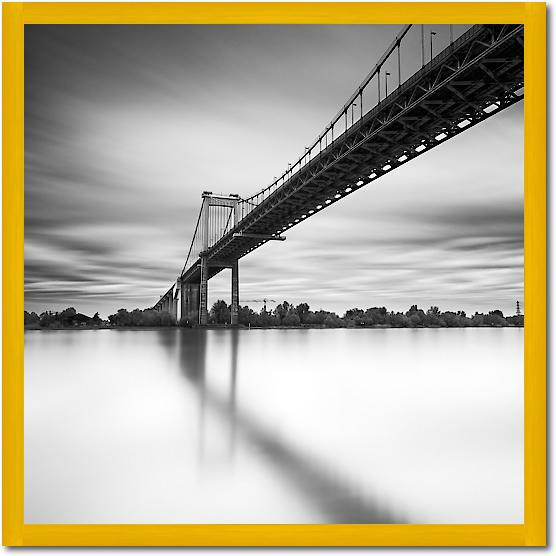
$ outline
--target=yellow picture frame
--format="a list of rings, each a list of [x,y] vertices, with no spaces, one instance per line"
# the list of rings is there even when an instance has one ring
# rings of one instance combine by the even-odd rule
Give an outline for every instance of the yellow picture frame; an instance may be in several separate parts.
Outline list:
[[[3,3],[3,386],[3,544],[10,546],[62,545],[139,546],[395,546],[421,545],[541,546],[546,544],[546,105],[546,57],[545,4],[540,2],[509,3],[485,2],[404,3],[32,3]],[[524,268],[527,315],[525,330],[524,501],[524,523],[516,525],[359,525],[332,524],[290,525],[240,525],[24,524],[24,387],[24,78],[24,24],[392,24],[424,23],[523,23],[525,27],[525,81]]]

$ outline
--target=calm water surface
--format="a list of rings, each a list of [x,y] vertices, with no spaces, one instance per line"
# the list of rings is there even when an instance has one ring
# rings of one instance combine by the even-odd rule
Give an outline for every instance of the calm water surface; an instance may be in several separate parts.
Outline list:
[[[25,522],[30,523],[438,523],[522,523],[523,519],[523,329],[219,330],[168,330],[28,331],[25,335]]]

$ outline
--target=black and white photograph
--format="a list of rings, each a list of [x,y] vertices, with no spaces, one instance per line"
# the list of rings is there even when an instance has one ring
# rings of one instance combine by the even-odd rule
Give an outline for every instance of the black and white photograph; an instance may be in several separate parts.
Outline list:
[[[25,149],[24,524],[520,524],[524,522],[524,107],[524,24],[279,24],[223,25],[25,24],[24,69]]]

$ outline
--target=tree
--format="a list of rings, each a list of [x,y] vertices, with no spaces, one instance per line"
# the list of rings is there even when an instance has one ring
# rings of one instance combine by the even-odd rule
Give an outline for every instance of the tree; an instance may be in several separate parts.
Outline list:
[[[410,318],[405,315],[406,314],[400,313],[395,313],[392,311],[388,316],[387,320],[390,325],[394,327],[409,327],[411,324]]]
[[[411,325],[415,327],[425,324],[426,320],[426,316],[423,310],[419,309],[417,305],[412,305],[406,313],[406,315],[410,320]]]
[[[24,325],[39,325],[40,321],[40,319],[38,315],[34,312],[28,313],[30,312],[24,311]]]
[[[280,326],[280,319],[274,314],[262,308],[259,314],[259,326],[266,327]]]
[[[282,323],[285,326],[299,326],[301,321],[300,318],[296,312],[290,312],[283,318]]]
[[[420,317],[419,313],[413,313],[408,316],[410,322],[413,327],[417,327],[423,324],[423,322]]]
[[[353,321],[354,325],[361,326],[365,324],[365,312],[361,309],[356,308],[347,310],[343,318],[346,320]]]
[[[48,328],[54,326],[56,323],[56,316],[50,311],[46,311],[40,314],[40,326]]]
[[[374,307],[366,310],[364,318],[365,324],[369,325],[378,324],[382,325],[386,323],[386,319],[387,311],[385,307]]]
[[[58,314],[58,316],[57,320],[60,321],[62,325],[66,326],[70,324],[73,318],[77,313],[75,309],[76,308],[70,307],[64,310]]]
[[[260,316],[247,306],[241,307],[240,305],[239,309],[238,320],[239,324],[249,326],[260,326],[261,321]]]
[[[490,326],[503,327],[507,326],[507,320],[503,317],[503,313],[499,310],[489,311],[489,314],[484,316],[483,319],[484,324],[486,324]]]
[[[444,321],[447,327],[456,327],[461,326],[461,320],[458,315],[452,312],[448,311],[447,311],[442,314],[442,318]]]
[[[309,312],[309,305],[306,303],[300,303],[295,309],[295,310],[299,318],[301,323],[305,323],[306,318]]]
[[[524,316],[525,315],[521,314],[519,315],[515,315],[510,317],[506,317],[506,320],[508,324],[512,326],[523,327],[524,325]]]
[[[330,328],[335,328],[340,327],[342,326],[342,322],[337,315],[333,313],[329,313],[325,318],[323,323],[325,327]]]
[[[424,321],[424,324],[431,326],[440,326],[444,324],[440,317],[441,314],[439,308],[436,306],[431,306],[427,311]]]
[[[286,301],[282,301],[284,302],[278,305],[277,305],[275,309],[274,310],[274,315],[279,319],[279,323],[283,322],[282,321],[288,313],[288,312],[290,308],[290,304]]]
[[[225,324],[230,323],[231,315],[230,307],[226,303],[224,300],[217,300],[213,305],[210,311],[209,316],[210,322],[214,324]]]
[[[477,312],[476,312],[473,317],[472,317],[470,322],[471,326],[476,327],[484,326],[483,325],[484,319],[484,315]]]

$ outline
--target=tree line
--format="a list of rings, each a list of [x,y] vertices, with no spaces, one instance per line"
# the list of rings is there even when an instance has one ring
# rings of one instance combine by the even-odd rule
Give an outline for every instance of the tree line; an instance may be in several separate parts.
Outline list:
[[[97,312],[91,317],[77,312],[75,308],[70,307],[59,312],[45,311],[39,315],[35,312],[24,311],[24,323],[27,328],[58,328],[81,327],[85,326],[92,327],[101,327],[104,323]]]
[[[177,324],[176,319],[167,312],[159,312],[149,309],[144,310],[136,309],[129,311],[120,308],[115,314],[109,315],[108,320],[103,320],[97,311],[92,317],[77,312],[75,308],[71,307],[59,312],[45,311],[39,315],[35,312],[24,311],[24,324],[26,328],[35,329],[45,328],[50,329],[83,328],[139,327],[150,327],[173,326]]]
[[[375,307],[364,309],[355,308],[347,310],[342,317],[334,312],[322,310],[312,311],[307,303],[301,303],[297,305],[284,301],[271,311],[267,311],[263,308],[259,313],[247,306],[239,307],[239,323],[244,326],[259,327],[300,327],[298,326],[333,328],[377,327],[381,326],[401,328],[420,327],[493,327],[523,326],[524,320],[523,315],[505,316],[501,310],[492,310],[485,314],[477,312],[470,317],[462,310],[456,312],[450,311],[443,312],[435,305],[424,311],[414,304],[405,312],[388,311],[385,307]],[[223,300],[217,300],[209,312],[209,323],[216,325],[229,324],[231,319],[231,307]]]
[[[279,327],[359,328],[364,327],[385,327],[406,328],[429,327],[522,327],[524,323],[524,315],[505,316],[501,310],[495,310],[470,316],[463,311],[442,311],[435,305],[424,311],[414,304],[405,312],[388,311],[385,307],[374,307],[366,309],[353,308],[346,311],[343,316],[321,309],[312,311],[306,302],[295,305],[285,301],[270,312],[262,308],[258,313],[246,305],[239,308],[239,324],[246,327],[258,327],[262,328]],[[24,321],[26,328],[69,328],[76,327],[98,328],[121,327],[147,327],[192,326],[196,324],[183,318],[177,323],[175,317],[168,312],[136,309],[129,311],[123,308],[108,317],[106,321],[101,319],[98,312],[92,317],[77,312],[75,308],[71,307],[59,312],[46,311],[40,314],[24,311]],[[219,326],[228,325],[231,321],[231,307],[223,300],[217,300],[209,311],[209,324]]]

